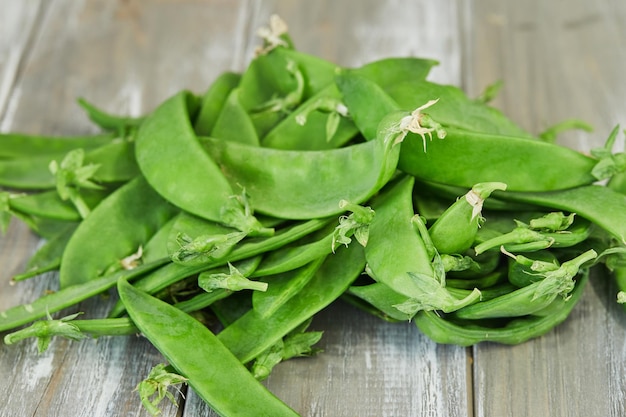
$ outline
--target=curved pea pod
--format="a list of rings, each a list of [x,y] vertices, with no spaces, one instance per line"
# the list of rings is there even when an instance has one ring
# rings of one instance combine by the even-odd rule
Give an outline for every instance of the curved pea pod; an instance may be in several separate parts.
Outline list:
[[[133,142],[122,140],[116,140],[106,145],[93,149],[85,154],[85,164],[97,164],[100,166],[93,176],[94,181],[102,183],[113,183],[129,181],[139,175],[140,171],[136,161],[135,152],[135,146]]]
[[[540,141],[519,137],[510,137],[470,132],[446,128],[446,139],[431,141],[427,150],[414,141],[404,141],[399,161],[399,169],[422,180],[443,183],[454,186],[469,187],[481,182],[504,182],[510,191],[543,191],[565,189],[593,183],[596,179],[590,174],[597,160],[572,149]]]
[[[508,264],[508,281],[514,285],[520,288],[541,280],[544,278],[531,269],[532,263],[528,264],[524,264],[517,262],[513,259],[509,259]],[[552,263],[558,266],[558,260],[553,251],[545,250],[532,253],[532,260],[536,260],[547,263]]]
[[[584,218],[603,229],[621,242],[626,244],[626,204],[626,196],[607,187],[596,185],[588,185],[569,189],[544,192],[497,192],[497,198],[506,201],[526,203],[558,210],[574,213],[578,216]]]
[[[409,321],[413,315],[402,312],[395,307],[407,301],[407,297],[394,291],[386,285],[380,282],[376,282],[368,285],[350,286],[348,293],[364,301],[381,312],[385,316],[395,321]]]
[[[186,378],[188,383],[201,398],[220,415],[255,416],[298,416],[295,412],[267,390],[216,337],[210,330],[188,314],[166,303],[136,289],[123,279],[118,282],[118,291],[134,323],[148,339],[165,357],[174,368]]]
[[[272,216],[288,219],[302,219],[324,217],[340,214],[343,210],[338,204],[342,199],[357,204],[365,201],[379,190],[391,177],[395,172],[399,150],[397,136],[403,136],[401,132],[387,128],[394,125],[405,113],[390,115],[388,125],[383,120],[380,132],[376,140],[331,150],[311,151],[294,151],[252,147],[212,138],[203,138],[204,147],[219,166],[226,177],[231,183],[243,186],[250,199],[250,205],[258,212]],[[311,187],[315,188],[318,192],[311,192]],[[256,161],[253,166],[249,161]]]
[[[49,155],[59,155],[64,154],[72,150],[81,148],[86,150],[102,146],[112,141],[116,137],[111,134],[102,134],[82,136],[69,136],[65,137],[57,136],[45,136],[16,133],[0,133],[0,158],[5,159],[10,159]]]
[[[79,98],[77,101],[80,106],[85,110],[90,120],[98,126],[105,130],[115,131],[124,134],[133,129],[136,129],[143,121],[145,117],[134,117],[113,115],[95,106],[95,105],[83,98]]]
[[[462,346],[469,346],[484,342],[492,342],[504,344],[519,344],[547,333],[555,327],[565,321],[579,300],[588,279],[588,273],[583,273],[577,283],[569,299],[557,298],[551,308],[551,314],[547,315],[531,316],[513,319],[497,327],[483,324],[479,321],[469,320],[456,320],[449,316],[442,317],[433,311],[421,311],[412,319],[421,332],[437,343],[444,344],[452,344]]]
[[[209,135],[213,128],[222,109],[232,90],[236,88],[241,79],[241,74],[228,71],[221,74],[216,78],[203,95],[201,101],[199,110],[194,122],[194,130],[199,135]]]
[[[386,91],[390,90],[396,84],[408,80],[412,83],[424,80],[434,66],[439,63],[435,60],[412,57],[390,57],[370,62],[360,67],[348,71],[375,82]],[[413,108],[418,106],[420,100],[417,100],[406,108]],[[422,102],[426,102],[433,97],[427,98],[422,97]]]
[[[474,185],[470,191],[460,198],[447,209],[435,222],[429,229],[429,233],[432,241],[438,252],[442,254],[447,254],[462,253],[469,249],[475,241],[478,230],[484,219],[482,217],[482,208],[484,200],[490,196],[494,190],[506,190],[506,184],[498,182],[493,183],[481,183]]]
[[[142,177],[138,177],[117,190],[99,204],[79,226],[68,243],[62,259],[60,274],[60,283],[63,288],[76,284],[83,283],[105,274],[109,268],[121,268],[121,260],[137,252],[138,248],[146,243],[157,230],[179,211],[176,208],[161,198],[157,193],[153,191]]]
[[[271,230],[264,229],[257,220],[249,212],[242,198],[236,198],[236,193],[222,173],[219,166],[204,152],[193,130],[190,119],[197,109],[197,100],[191,93],[182,91],[164,102],[145,120],[138,132],[136,142],[136,154],[138,165],[149,184],[165,199],[182,209],[203,218],[225,224],[246,232],[271,233]],[[184,180],[180,180],[179,174],[184,176]]]
[[[365,262],[363,255],[363,248],[358,245],[353,245],[347,248],[342,247],[333,255],[328,256],[313,278],[298,292],[282,305],[271,315],[265,317],[253,309],[246,313],[218,334],[218,338],[241,362],[246,363],[252,360],[298,326],[335,300],[341,295],[362,272]]]
[[[267,133],[262,142],[262,146],[279,149],[304,150],[317,150],[338,148],[354,138],[359,132],[353,122],[348,118],[347,109],[341,101],[341,95],[334,82],[300,105],[275,127]]]
[[[415,80],[411,78],[401,82],[396,82],[386,88],[387,93],[401,106],[405,108],[412,108],[436,97],[441,101],[437,106],[432,108],[429,113],[432,117],[447,128],[457,128],[462,130],[535,139],[532,135],[517,125],[498,110],[478,100],[471,99],[461,90],[457,87],[449,85],[444,85],[423,80]]]
[[[377,83],[353,72],[343,70],[336,76],[336,83],[342,95],[343,102],[347,106],[349,113],[355,124],[366,140],[372,140],[377,137],[380,122],[389,114],[402,109]]]
[[[295,49],[289,48],[277,48],[270,53],[279,56],[286,60],[290,60],[296,63],[301,71],[304,79],[303,99],[307,99],[315,95],[332,83],[338,67],[333,63],[313,55],[304,53]]]
[[[446,311],[452,311],[477,300],[481,293],[477,290],[463,300],[455,299],[445,288],[445,279],[434,268],[431,254],[424,241],[413,225],[414,216],[412,202],[414,178],[405,176],[384,189],[370,204],[376,214],[369,227],[369,240],[364,252],[368,265],[368,272],[376,281],[384,284],[394,291],[409,298],[409,303],[397,306],[403,312],[415,312],[421,309],[438,309]]]
[[[260,143],[255,127],[249,115],[240,103],[239,96],[239,88],[234,88],[225,101],[221,110],[210,133],[212,137],[219,138],[223,140],[232,141],[254,146],[258,146]]]

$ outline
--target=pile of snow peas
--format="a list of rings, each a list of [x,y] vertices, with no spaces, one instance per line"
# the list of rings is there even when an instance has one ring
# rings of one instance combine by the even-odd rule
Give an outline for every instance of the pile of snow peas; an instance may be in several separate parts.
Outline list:
[[[102,133],[83,137],[46,137],[12,133],[0,134],[0,223],[5,229],[14,217],[45,240],[13,283],[58,270],[59,290],[0,313],[0,328],[8,345],[34,336],[42,352],[55,335],[74,339],[142,333],[163,355],[168,364],[158,364],[138,386],[141,401],[151,413],[158,414],[158,402],[173,397],[167,386],[188,383],[218,414],[226,416],[293,416],[298,415],[260,383],[282,360],[316,354],[322,332],[308,330],[314,315],[334,302],[344,301],[390,322],[410,321],[435,342],[467,346],[483,342],[517,344],[545,334],[568,317],[590,278],[592,267],[603,268],[618,284],[617,302],[626,302],[626,158],[613,150],[621,130],[616,126],[604,146],[586,154],[558,145],[555,140],[563,129],[585,125],[568,122],[536,135],[524,130],[489,104],[490,94],[472,99],[458,88],[426,80],[436,61],[412,57],[383,59],[350,69],[296,50],[282,22],[274,17],[270,28],[261,31],[263,43],[243,73],[225,72],[202,94],[181,90],[144,116],[135,118],[107,113],[81,97],[78,102]],[[107,317],[80,318],[78,311],[56,319],[52,315],[107,291],[115,303]]]

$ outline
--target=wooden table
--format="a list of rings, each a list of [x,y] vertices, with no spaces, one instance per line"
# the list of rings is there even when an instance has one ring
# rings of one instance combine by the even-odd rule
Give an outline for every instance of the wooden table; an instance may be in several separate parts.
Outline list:
[[[346,66],[356,66],[381,57],[414,55],[440,60],[430,79],[460,86],[474,97],[495,80],[506,82],[494,104],[529,131],[538,132],[567,118],[580,118],[597,127],[592,134],[572,130],[559,138],[560,143],[583,150],[601,145],[614,125],[626,122],[626,2],[614,0],[583,1],[507,0],[359,0],[275,1],[233,0],[0,0],[0,131],[75,135],[95,131],[74,100],[81,95],[114,113],[141,115],[183,87],[201,93],[222,70],[243,70],[259,42],[254,33],[274,12],[284,17],[298,48]],[[614,302],[616,289],[607,276],[595,276],[569,320],[546,336],[514,347],[486,343],[470,348],[437,345],[426,339],[412,323],[388,324],[339,302],[317,316],[313,327],[324,330],[323,353],[314,359],[292,360],[278,366],[266,385],[303,416],[394,416],[626,416],[626,313]],[[0,416],[148,416],[132,389],[162,357],[139,336],[71,342],[56,338],[47,352],[38,356],[33,341],[13,346],[0,345]],[[0,309],[27,302],[56,287],[56,274],[48,274],[11,287],[8,279],[21,270],[39,242],[22,224],[14,220],[0,242]],[[213,415],[189,389],[179,408],[166,405],[162,416],[204,416]],[[109,301],[99,296],[78,306],[92,317],[105,313]]]

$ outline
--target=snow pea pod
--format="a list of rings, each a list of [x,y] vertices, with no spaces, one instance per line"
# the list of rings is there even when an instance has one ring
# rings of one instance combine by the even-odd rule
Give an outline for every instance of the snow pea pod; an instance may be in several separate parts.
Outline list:
[[[608,187],[596,185],[589,185],[569,189],[541,192],[498,192],[493,195],[497,198],[506,201],[527,203],[573,213],[588,220],[603,229],[621,242],[626,244],[626,204],[626,196]]]
[[[63,153],[56,153],[54,154],[29,156],[15,159],[0,160],[0,186],[24,190],[45,190],[54,189],[56,184],[55,179],[48,167],[51,160],[60,160],[66,155]]]
[[[272,216],[287,219],[300,219],[315,218],[336,215],[342,212],[338,202],[345,200],[358,204],[365,201],[380,189],[388,181],[395,171],[399,150],[397,137],[402,136],[401,132],[389,128],[406,114],[392,114],[387,124],[382,121],[380,131],[375,140],[337,149],[314,151],[295,151],[253,147],[211,138],[202,138],[205,149],[217,163],[228,180],[233,184],[242,184],[250,198],[250,204],[256,211]],[[314,185],[319,192],[312,193],[310,188]],[[253,166],[249,161],[256,161]]]
[[[520,127],[496,109],[482,102],[468,98],[463,91],[454,86],[438,84],[423,80],[410,79],[394,83],[386,88],[386,92],[401,106],[405,108],[413,108],[436,97],[440,100],[439,104],[428,112],[432,117],[447,128],[457,128],[462,130],[511,136],[533,139],[532,135]]]
[[[208,135],[210,134],[221,111],[230,93],[239,83],[241,78],[241,74],[232,72],[224,72],[217,77],[209,87],[202,97],[199,110],[194,123],[194,130],[199,135]]]
[[[433,265],[433,257],[424,241],[413,225],[414,215],[412,201],[414,178],[406,175],[390,185],[371,202],[371,207],[376,213],[369,227],[369,240],[364,252],[368,263],[368,273],[378,282],[383,283],[396,292],[409,298],[412,304],[400,310],[405,313],[412,309],[436,309],[449,312],[476,301],[480,295],[479,290],[462,300],[458,300],[445,290],[445,278],[439,275]]]
[[[341,101],[341,95],[336,85],[332,83],[299,106],[282,121],[265,135],[262,142],[262,146],[279,149],[316,150],[337,148],[344,145],[358,134],[358,130],[352,121],[347,118],[347,110]]]
[[[306,265],[299,268],[275,275],[266,277],[263,281],[269,284],[266,291],[255,291],[252,295],[252,301],[253,307],[261,316],[269,316],[274,313],[286,302],[303,288],[313,277],[324,261],[326,257],[320,257]]]
[[[116,137],[111,134],[102,134],[82,136],[70,136],[66,137],[54,136],[45,136],[15,133],[0,133],[0,158],[5,159],[10,159],[43,155],[53,155],[64,154],[74,149],[81,148],[87,150],[107,144]]]
[[[399,82],[410,81],[413,83],[420,81],[425,80],[430,71],[438,62],[434,60],[412,57],[392,57],[382,59],[368,63],[362,66],[348,71],[375,82],[386,91],[393,90],[393,86]],[[408,106],[407,108],[415,108],[420,104],[418,99],[417,101]],[[422,103],[427,101],[436,96],[427,98],[422,97]]]
[[[68,201],[63,201],[58,195],[57,191],[45,191],[40,193],[28,194],[9,199],[9,204],[12,209],[25,213],[46,218],[70,221],[78,221],[82,219],[75,206]],[[111,190],[82,190],[82,195],[84,201],[90,209],[94,208],[104,199],[109,195]]]
[[[295,62],[302,73],[304,80],[304,85],[302,98],[305,100],[315,95],[323,89],[333,82],[334,77],[338,67],[333,63],[313,55],[307,54],[291,48],[277,48],[270,53],[279,56],[286,60]]]
[[[203,263],[188,265],[183,265],[171,262],[137,281],[134,285],[143,291],[153,294],[181,280],[198,273],[233,262],[240,261],[275,250],[295,241],[328,225],[333,219],[328,218],[324,219],[314,219],[304,222],[295,224],[278,230],[273,236],[265,237],[248,238],[241,242],[224,258]],[[123,305],[118,302],[110,312],[110,316],[115,317],[123,313]]]
[[[77,101],[80,106],[85,110],[90,120],[98,126],[105,130],[114,131],[123,134],[127,134],[130,130],[135,129],[143,122],[144,117],[134,117],[113,115],[95,106],[95,105],[83,98],[79,98]]]
[[[55,292],[47,294],[37,299],[30,303],[19,305],[0,312],[0,332],[11,329],[44,317],[49,313],[53,313],[75,305],[93,296],[100,294],[109,289],[115,286],[120,278],[132,280],[162,265],[168,261],[166,257],[162,259],[141,265],[134,269],[130,270],[124,270],[86,282],[81,284],[73,285]]]
[[[465,320],[454,320],[449,317],[442,317],[433,311],[421,311],[413,319],[416,325],[424,334],[437,343],[446,344],[454,344],[460,346],[469,346],[488,341],[505,344],[519,344],[533,338],[538,337],[548,332],[558,325],[565,321],[580,298],[588,280],[588,274],[584,273],[578,281],[568,300],[560,298],[554,301],[555,305],[551,310],[552,314],[543,316],[532,316],[513,319],[499,327],[480,325],[481,321]]]
[[[220,415],[231,416],[260,416],[273,417],[298,415],[264,387],[218,339],[210,330],[186,313],[135,288],[123,279],[118,282],[118,291],[134,323],[148,339],[165,357],[174,368],[186,378],[188,383],[201,398]]]
[[[198,216],[225,224],[246,232],[259,233],[272,233],[264,229],[239,199],[235,198],[235,192],[218,167],[202,148],[193,130],[190,119],[196,112],[198,104],[196,97],[186,91],[182,91],[164,102],[145,120],[138,132],[136,142],[136,152],[137,162],[148,183],[165,199],[182,209]],[[174,171],[184,173],[184,181],[175,180],[176,176],[171,176]]]
[[[233,141],[254,146],[259,146],[259,139],[254,125],[249,115],[240,103],[239,96],[239,88],[234,88],[225,101],[210,133],[214,137],[229,141]]]
[[[68,243],[62,259],[60,274],[60,281],[62,288],[94,279],[106,272],[108,268],[119,264],[122,259],[134,253],[164,224],[177,213],[177,209],[168,203],[152,190],[142,177],[138,177],[117,190],[99,204],[79,226]]]
[[[362,272],[365,261],[362,247],[358,245],[353,245],[347,248],[342,247],[333,255],[329,256],[306,286],[286,302],[271,315],[265,317],[253,309],[249,311],[218,334],[218,338],[243,363],[249,362],[271,346],[303,322],[311,317],[339,297]]]
[[[418,142],[407,141],[403,143],[398,166],[401,170],[422,180],[469,188],[479,182],[504,182],[510,191],[544,191],[569,188],[593,183],[596,179],[590,174],[597,160],[572,149],[540,141],[519,137],[512,137],[470,132],[448,128],[445,140],[430,142],[427,152]]]

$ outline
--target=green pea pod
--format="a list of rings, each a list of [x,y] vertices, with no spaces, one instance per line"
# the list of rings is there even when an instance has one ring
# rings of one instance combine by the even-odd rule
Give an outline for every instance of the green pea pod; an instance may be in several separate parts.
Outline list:
[[[401,118],[407,115],[403,113],[394,113],[381,122],[381,127],[376,140],[331,150],[311,151],[294,151],[252,147],[211,138],[203,138],[203,143],[207,151],[220,167],[231,184],[242,184],[250,198],[250,204],[257,211],[271,216],[289,219],[302,219],[324,217],[340,214],[343,210],[339,205],[340,200],[346,200],[357,205],[365,201],[379,190],[391,177],[395,171],[399,151],[398,138],[403,139],[403,132],[395,129]],[[312,186],[320,192],[309,192]],[[257,163],[253,166],[248,162],[253,160]]]
[[[140,246],[145,244],[158,229],[177,213],[176,208],[169,204],[153,191],[142,177],[138,177],[117,190],[98,205],[80,225],[68,243],[62,259],[60,274],[60,282],[62,288],[92,280],[106,273],[109,268],[119,266],[122,259],[136,252]]]
[[[0,312],[0,332],[15,328],[46,316],[47,315],[75,305],[89,298],[102,293],[107,290],[115,286],[120,278],[132,280],[166,263],[166,258],[147,264],[141,265],[134,269],[128,270],[124,270],[83,283],[84,284],[73,285],[55,292],[47,294],[29,303],[16,306]]]
[[[66,154],[54,153],[56,154],[30,156],[14,159],[0,160],[0,186],[23,190],[47,190],[54,189],[56,184],[55,179],[48,167],[51,160],[61,160]]]
[[[393,86],[400,82],[409,81],[413,83],[425,80],[433,66],[439,64],[435,60],[412,57],[394,57],[390,58],[386,58],[371,62],[352,70],[348,70],[355,74],[373,81],[386,91],[393,90]],[[411,108],[417,107],[420,104],[419,100],[406,107]],[[421,103],[423,103],[437,96],[427,98],[423,97]]]
[[[493,183],[481,183],[474,185],[470,191],[460,198],[447,209],[435,222],[429,229],[429,233],[433,243],[439,253],[446,254],[462,253],[469,249],[475,241],[478,230],[483,220],[482,215],[482,208],[484,200],[490,196],[493,191],[506,189],[506,184],[497,182]]]
[[[510,191],[544,191],[570,188],[593,183],[596,179],[590,174],[597,160],[572,149],[540,141],[519,137],[510,137],[463,131],[456,129],[446,129],[447,133],[446,139],[431,141],[427,150],[415,141],[407,141],[403,143],[398,167],[403,171],[422,180],[469,188],[479,182],[504,182]]]
[[[252,295],[252,301],[253,307],[261,316],[269,316],[276,312],[280,307],[303,288],[313,277],[324,261],[326,257],[321,257],[297,269],[275,275],[266,277],[263,281],[269,284],[266,291],[255,291]]]
[[[98,182],[103,183],[110,183],[125,182],[134,178],[140,174],[135,157],[135,147],[133,142],[125,141],[114,141],[106,145],[93,149],[85,154],[85,164],[98,164],[99,168],[95,173],[93,179]]]
[[[279,149],[304,150],[317,150],[337,148],[344,145],[358,134],[358,130],[352,121],[348,119],[347,110],[341,101],[341,94],[334,83],[329,85],[303,103],[275,127],[267,133],[262,142],[262,146]],[[336,125],[332,124],[335,119]]]
[[[271,233],[271,230],[264,229],[256,219],[249,213],[245,204],[235,197],[236,193],[213,160],[204,152],[193,130],[190,119],[197,109],[197,99],[188,92],[182,91],[164,102],[146,119],[138,133],[136,143],[136,153],[138,165],[149,184],[164,198],[180,208],[203,218],[225,224],[246,232],[257,233]],[[181,174],[185,181],[179,180]]]
[[[414,181],[412,177],[405,176],[395,182],[390,184],[377,196],[371,202],[371,206],[376,214],[369,227],[369,241],[365,249],[365,255],[370,269],[374,276],[376,281],[381,282],[398,293],[408,297],[416,297],[421,295],[421,290],[406,272],[410,271],[432,276],[434,275],[430,257],[423,241],[410,223],[414,215],[412,203],[412,196]]]
[[[24,272],[13,277],[12,281],[17,282],[39,275],[43,273],[59,269],[63,253],[71,237],[79,225],[75,223],[68,223],[67,227],[58,234],[50,238],[42,245],[38,249],[29,259]]]
[[[216,120],[213,128],[210,133],[212,137],[221,138],[219,139],[242,143],[254,146],[259,146],[259,139],[254,125],[249,115],[241,104],[239,98],[239,89],[236,88],[232,90],[224,103],[220,113]]]
[[[288,226],[277,231],[273,236],[249,238],[241,242],[225,257],[217,260],[212,259],[204,263],[194,263],[187,265],[176,263],[170,263],[137,281],[134,286],[144,291],[153,294],[181,280],[209,269],[225,265],[229,262],[235,262],[273,251],[312,233],[328,225],[333,219],[313,219],[308,221]],[[118,302],[111,311],[110,316],[115,317],[120,315],[123,311],[123,305]]]
[[[277,55],[286,60],[292,61],[296,63],[301,71],[304,79],[303,98],[304,100],[311,98],[332,83],[338,67],[333,63],[313,55],[307,54],[297,50],[289,48],[277,48],[270,53]]]
[[[243,363],[249,362],[271,346],[303,322],[311,317],[339,297],[362,272],[364,265],[363,251],[361,245],[353,245],[347,248],[342,247],[335,254],[328,257],[311,280],[299,291],[273,313],[267,317],[252,309],[218,334],[219,340]]]
[[[210,330],[186,313],[135,288],[123,279],[118,282],[118,291],[134,323],[148,339],[165,357],[178,372],[188,379],[188,383],[201,398],[220,415],[233,416],[265,416],[269,417],[288,416],[297,416],[296,412],[291,409],[267,390],[218,339]]]
[[[583,273],[569,299],[559,298],[553,302],[560,304],[554,307],[551,315],[533,316],[513,319],[498,327],[481,325],[479,321],[465,320],[455,320],[450,317],[442,317],[433,311],[422,311],[413,318],[414,323],[426,336],[437,343],[444,344],[452,344],[460,346],[469,346],[484,342],[492,342],[504,344],[519,344],[547,333],[555,327],[565,321],[580,298],[588,280],[588,273]]]
[[[386,316],[397,321],[409,321],[413,315],[402,312],[395,307],[407,301],[407,297],[394,291],[386,285],[380,282],[366,285],[351,286],[347,292],[363,300],[380,311]]]
[[[241,74],[230,72],[224,72],[217,77],[209,87],[202,97],[199,110],[194,123],[194,130],[199,135],[208,135],[210,134],[223,107],[232,90],[236,88],[241,79]]]
[[[385,116],[393,112],[400,110],[401,108],[380,86],[373,81],[349,71],[343,71],[338,74],[336,78],[337,85],[342,95],[343,99],[355,124],[366,140],[372,140],[376,138],[378,134],[379,125]]]
[[[130,130],[138,127],[143,121],[145,117],[137,117],[119,116],[111,114],[97,107],[83,98],[79,98],[77,101],[80,106],[85,110],[90,120],[98,126],[105,130],[115,131],[122,133],[126,133]]]
[[[456,128],[467,131],[528,138],[533,139],[534,137],[516,124],[498,110],[478,100],[471,99],[461,90],[457,87],[449,85],[443,85],[423,80],[415,80],[411,78],[393,84],[386,88],[387,93],[401,106],[405,108],[412,108],[435,98],[439,98],[439,104],[428,111],[432,117],[447,128]]]
[[[87,150],[99,147],[109,143],[116,137],[111,134],[103,134],[84,136],[70,136],[66,137],[33,135],[16,133],[0,133],[0,159],[13,159],[38,156],[55,155],[62,155],[72,150],[81,148]]]
[[[561,210],[572,213],[588,220],[603,229],[622,243],[626,244],[626,204],[626,196],[608,187],[596,185],[588,185],[569,189],[541,192],[498,192],[496,197],[506,201],[528,203],[549,208],[553,210]]]
[[[535,282],[539,281],[544,278],[531,269],[531,265],[527,265],[517,262],[513,259],[509,259],[508,264],[508,281],[519,288],[527,286]],[[545,250],[532,253],[532,259],[548,263],[558,264],[558,260],[554,252],[554,251]]]
[[[12,209],[24,213],[44,218],[68,221],[79,221],[83,219],[72,203],[68,201],[63,201],[56,191],[46,191],[38,193],[20,195],[15,198],[9,199],[9,204]],[[111,190],[105,189],[103,190],[82,190],[82,196],[87,206],[91,209],[95,208],[98,204],[110,194]]]

